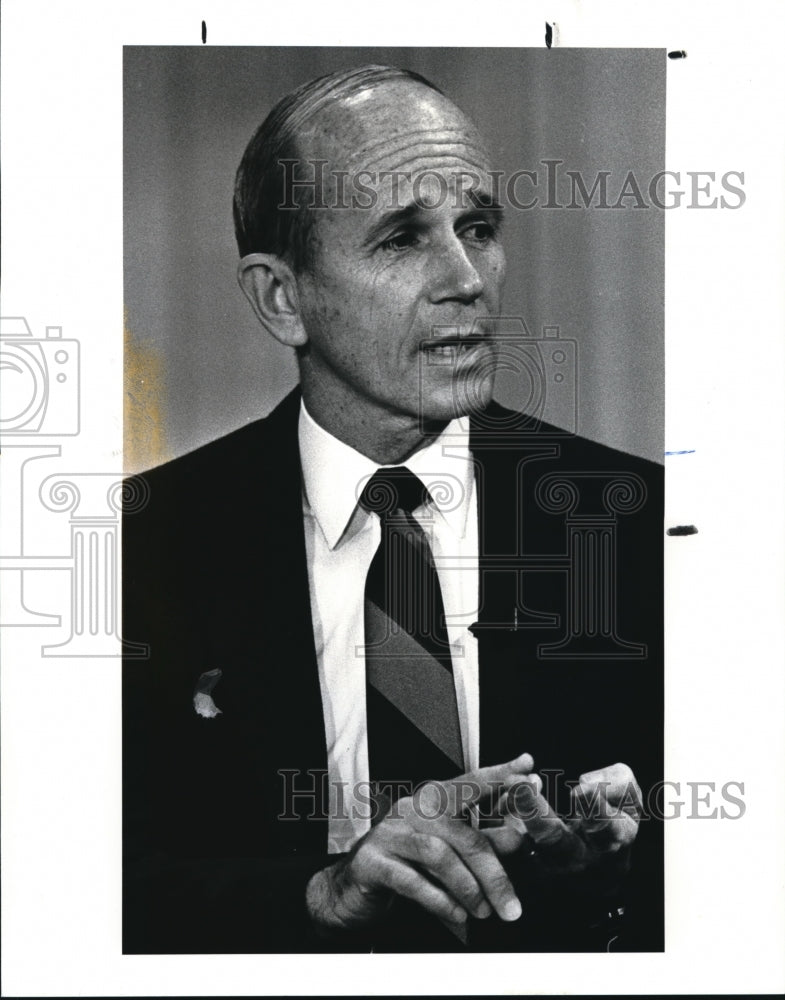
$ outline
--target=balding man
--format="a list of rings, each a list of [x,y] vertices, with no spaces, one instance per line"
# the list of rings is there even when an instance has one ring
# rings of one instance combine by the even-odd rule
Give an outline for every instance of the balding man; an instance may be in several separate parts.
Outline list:
[[[648,788],[658,775],[658,733],[641,740],[638,711],[658,701],[657,625],[639,611],[658,585],[657,546],[643,530],[658,516],[657,473],[646,464],[501,409],[492,402],[505,257],[500,238],[502,212],[487,151],[473,123],[434,86],[415,73],[369,65],[307,83],[277,105],[253,137],[238,171],[234,204],[242,288],[267,333],[296,351],[301,384],[270,417],[148,474],[150,505],[125,521],[125,635],[150,644],[150,660],[126,665],[125,734],[126,951],[255,951],[605,948],[625,906],[656,921],[656,895],[625,882],[644,807],[636,773]],[[639,492],[619,544],[600,528],[588,561],[565,546],[563,475]],[[569,569],[582,601],[615,619],[562,636],[576,621],[575,596],[563,582]],[[606,596],[620,573],[632,597]]]

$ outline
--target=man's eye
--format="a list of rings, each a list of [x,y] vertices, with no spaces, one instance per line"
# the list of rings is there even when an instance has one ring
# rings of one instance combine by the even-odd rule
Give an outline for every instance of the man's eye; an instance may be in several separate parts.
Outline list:
[[[381,248],[399,252],[407,249],[415,244],[417,240],[417,234],[412,231],[403,231],[397,233],[383,241]]]
[[[479,243],[484,243],[494,240],[497,234],[497,227],[490,222],[480,221],[473,224],[467,227],[462,231],[461,235]]]

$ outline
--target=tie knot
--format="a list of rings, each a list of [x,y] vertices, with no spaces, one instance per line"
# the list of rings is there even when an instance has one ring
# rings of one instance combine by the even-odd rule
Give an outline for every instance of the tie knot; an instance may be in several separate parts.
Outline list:
[[[366,485],[359,499],[359,503],[365,510],[383,516],[395,510],[403,510],[409,513],[426,502],[431,497],[427,489],[419,478],[405,466],[379,469],[371,478]]]

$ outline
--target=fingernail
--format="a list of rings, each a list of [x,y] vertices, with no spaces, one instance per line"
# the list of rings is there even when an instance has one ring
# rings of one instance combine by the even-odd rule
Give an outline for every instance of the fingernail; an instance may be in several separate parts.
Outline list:
[[[485,900],[483,900],[476,909],[476,916],[480,919],[487,919],[493,912],[491,905]]]
[[[522,908],[519,900],[516,898],[504,904],[501,915],[503,920],[510,921],[514,921],[521,917],[522,912]]]

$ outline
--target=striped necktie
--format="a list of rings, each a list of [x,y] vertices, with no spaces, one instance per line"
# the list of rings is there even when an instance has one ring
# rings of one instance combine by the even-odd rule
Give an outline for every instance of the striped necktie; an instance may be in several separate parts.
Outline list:
[[[465,771],[451,658],[440,585],[427,535],[411,513],[431,498],[422,482],[406,466],[378,470],[367,484],[359,501],[363,508],[380,516],[382,539],[368,571],[365,593],[365,613],[367,724],[370,777],[377,802],[397,799],[425,780],[451,778]]]

